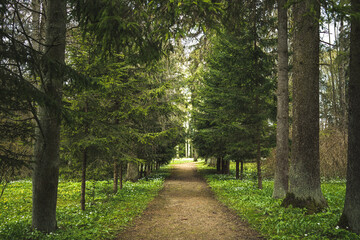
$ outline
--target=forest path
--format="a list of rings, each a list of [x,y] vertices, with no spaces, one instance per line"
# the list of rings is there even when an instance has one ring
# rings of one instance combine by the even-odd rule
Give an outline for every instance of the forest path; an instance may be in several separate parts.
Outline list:
[[[217,201],[206,182],[197,171],[194,162],[174,165],[171,171],[171,175],[165,182],[164,188],[154,200],[150,204],[143,214],[140,218],[135,219],[133,225],[128,228],[123,232],[119,234],[118,239],[127,240],[178,240],[182,239],[191,240],[217,240],[262,239],[255,231],[251,229],[233,212]]]

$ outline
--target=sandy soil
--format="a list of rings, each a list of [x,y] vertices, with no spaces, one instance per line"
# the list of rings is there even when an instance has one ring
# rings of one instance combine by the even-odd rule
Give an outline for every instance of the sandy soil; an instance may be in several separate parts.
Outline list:
[[[253,239],[263,239],[233,212],[217,201],[207,184],[197,171],[194,162],[175,165],[171,175],[165,182],[164,188],[154,200],[150,204],[143,214],[132,223],[134,224],[118,235],[118,240],[178,240],[182,239],[191,240],[216,240]]]

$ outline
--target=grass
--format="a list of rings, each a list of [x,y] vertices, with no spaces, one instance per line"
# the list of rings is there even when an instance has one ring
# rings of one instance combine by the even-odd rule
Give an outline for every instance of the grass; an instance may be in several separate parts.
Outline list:
[[[148,180],[142,179],[135,183],[125,182],[122,190],[119,190],[117,194],[112,194],[112,181],[91,181],[87,182],[87,203],[85,212],[80,210],[80,182],[61,181],[59,184],[58,195],[57,220],[59,229],[55,233],[45,234],[31,230],[32,185],[31,181],[21,181],[11,182],[7,187],[0,201],[0,239],[98,239],[114,239],[120,231],[131,222],[132,219],[143,212],[150,201],[157,195],[158,191],[162,188],[165,177],[169,174],[167,168],[159,171],[151,176]]]
[[[257,182],[254,178],[256,171],[252,165],[246,166],[245,180],[236,180],[234,175],[223,175],[215,174],[214,168],[210,168],[199,162],[198,166],[199,170],[206,178],[211,188],[215,193],[218,199],[230,208],[234,209],[238,214],[242,218],[249,222],[251,226],[263,235],[267,239],[327,239],[347,239],[351,240],[360,239],[360,236],[345,230],[338,227],[337,223],[340,217],[344,203],[345,191],[345,181],[338,180],[322,182],[322,190],[328,202],[329,207],[319,214],[307,215],[303,209],[295,208],[285,208],[281,207],[281,200],[272,199],[273,180],[265,180],[263,183],[263,190],[257,189]]]
[[[193,162],[193,158],[184,158],[176,159],[176,158],[172,160],[171,159],[170,166],[177,164],[181,164],[184,163]]]

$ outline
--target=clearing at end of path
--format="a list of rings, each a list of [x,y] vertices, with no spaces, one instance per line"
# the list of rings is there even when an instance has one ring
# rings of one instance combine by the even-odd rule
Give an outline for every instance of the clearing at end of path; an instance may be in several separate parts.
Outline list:
[[[213,194],[207,184],[197,171],[194,162],[175,165],[171,172],[171,176],[165,181],[164,189],[159,194],[150,204],[143,214],[134,221],[133,225],[128,228],[118,236],[118,240],[178,240],[182,239],[191,240],[216,240],[262,239],[258,233],[253,230],[233,212],[216,200]]]

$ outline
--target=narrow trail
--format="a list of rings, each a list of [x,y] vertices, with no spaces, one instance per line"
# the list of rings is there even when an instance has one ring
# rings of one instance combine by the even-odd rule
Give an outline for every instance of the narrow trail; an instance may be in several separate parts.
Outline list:
[[[118,236],[118,240],[178,240],[182,239],[191,240],[214,240],[263,239],[253,230],[249,228],[247,224],[240,220],[236,214],[217,201],[207,184],[197,171],[194,163],[191,162],[174,165],[171,175],[165,182],[164,188],[154,200],[150,204],[143,214],[135,220],[132,226],[128,228]]]

